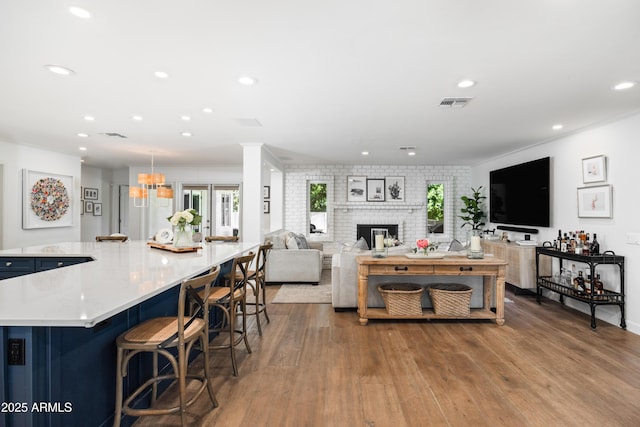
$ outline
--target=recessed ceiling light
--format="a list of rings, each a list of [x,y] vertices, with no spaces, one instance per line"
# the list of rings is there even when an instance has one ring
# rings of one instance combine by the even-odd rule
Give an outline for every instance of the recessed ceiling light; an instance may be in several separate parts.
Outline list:
[[[213,109],[208,107],[204,107],[202,111],[205,113],[213,113]]]
[[[626,82],[622,82],[618,84],[613,87],[614,90],[624,90],[629,89],[633,87],[637,84],[637,82],[627,81]]]
[[[192,133],[190,132],[182,132],[181,135],[185,137],[191,137],[192,135]]]
[[[243,76],[237,79],[240,84],[247,85],[253,85],[257,83],[257,79],[254,78],[249,76]]]
[[[409,151],[407,154],[410,156],[415,156],[416,154],[416,152],[414,151]]]
[[[190,121],[191,119],[191,117],[186,115],[182,115],[181,118],[182,120],[186,121]]]
[[[552,126],[552,129],[555,130],[559,130],[563,128],[563,125],[561,124],[556,124]]]
[[[85,121],[95,121],[95,117],[88,115],[86,115],[83,117]]]
[[[83,151],[87,151],[87,148],[83,146],[82,146],[78,148],[80,149],[78,150]]]
[[[473,86],[477,83],[475,81],[466,79],[468,80],[463,80],[458,83],[457,86],[460,88],[468,88]]]
[[[46,68],[51,72],[60,75],[70,75],[74,74],[74,71],[68,68],[62,66],[54,65],[45,65],[45,69]]]
[[[77,133],[77,135],[78,137],[87,138],[89,135],[85,133]]]
[[[162,71],[157,71],[153,74],[157,77],[163,79],[167,79],[169,76],[170,75],[166,72]]]
[[[91,13],[88,11],[79,7],[74,6],[69,8],[69,12],[75,16],[80,18],[87,19],[91,18]]]
[[[132,118],[133,120],[138,121],[142,121],[143,119],[143,117],[139,115],[133,115]]]
[[[362,154],[364,156],[368,156],[369,154],[369,152],[367,151],[362,151],[361,155]]]

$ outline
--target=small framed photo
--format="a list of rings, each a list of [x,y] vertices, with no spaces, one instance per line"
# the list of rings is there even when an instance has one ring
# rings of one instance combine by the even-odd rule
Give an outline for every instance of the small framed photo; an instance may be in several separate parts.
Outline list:
[[[270,213],[270,202],[268,201],[263,201],[263,214],[267,214]]]
[[[367,179],[367,201],[372,202],[385,202],[385,179]]]
[[[82,193],[84,197],[85,200],[98,200],[98,189],[94,188],[84,188]]]
[[[351,202],[366,201],[366,176],[347,176],[347,201]]]
[[[94,203],[91,201],[85,201],[84,204],[84,211],[87,213],[93,213],[94,207]]]
[[[404,201],[405,197],[404,177],[385,177],[385,191],[386,201]]]
[[[263,199],[270,199],[270,186],[263,186]]]
[[[93,215],[96,216],[102,216],[102,203],[94,203],[93,206]]]
[[[600,186],[583,187],[577,189],[578,207],[578,217],[585,218],[612,218],[612,185],[602,185]]]
[[[588,183],[605,182],[606,180],[606,157],[603,155],[596,156],[582,159],[582,165],[583,183],[588,184]]]

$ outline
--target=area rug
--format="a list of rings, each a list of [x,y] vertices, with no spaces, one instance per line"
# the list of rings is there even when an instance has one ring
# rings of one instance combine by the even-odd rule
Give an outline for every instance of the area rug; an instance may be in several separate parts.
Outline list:
[[[321,279],[319,285],[315,286],[308,284],[283,284],[271,303],[309,303],[330,304],[332,295],[331,278],[331,270],[322,270]]]

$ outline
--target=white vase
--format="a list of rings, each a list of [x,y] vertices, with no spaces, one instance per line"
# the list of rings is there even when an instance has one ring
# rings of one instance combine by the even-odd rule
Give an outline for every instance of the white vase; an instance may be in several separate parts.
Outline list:
[[[176,226],[174,229],[173,245],[176,247],[190,247],[194,246],[193,241],[192,233],[192,229],[191,225],[187,224],[183,226]]]

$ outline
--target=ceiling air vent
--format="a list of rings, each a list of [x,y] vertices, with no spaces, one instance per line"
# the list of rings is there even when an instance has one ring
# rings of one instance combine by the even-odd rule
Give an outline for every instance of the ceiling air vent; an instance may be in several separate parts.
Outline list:
[[[466,106],[468,102],[469,102],[473,99],[468,97],[462,98],[454,97],[450,97],[448,98],[443,98],[440,103],[439,106],[442,108],[462,108]]]
[[[119,133],[113,132],[105,132],[107,133],[102,133],[100,134],[108,137],[112,137],[123,138],[123,139],[127,138],[127,137]]]

